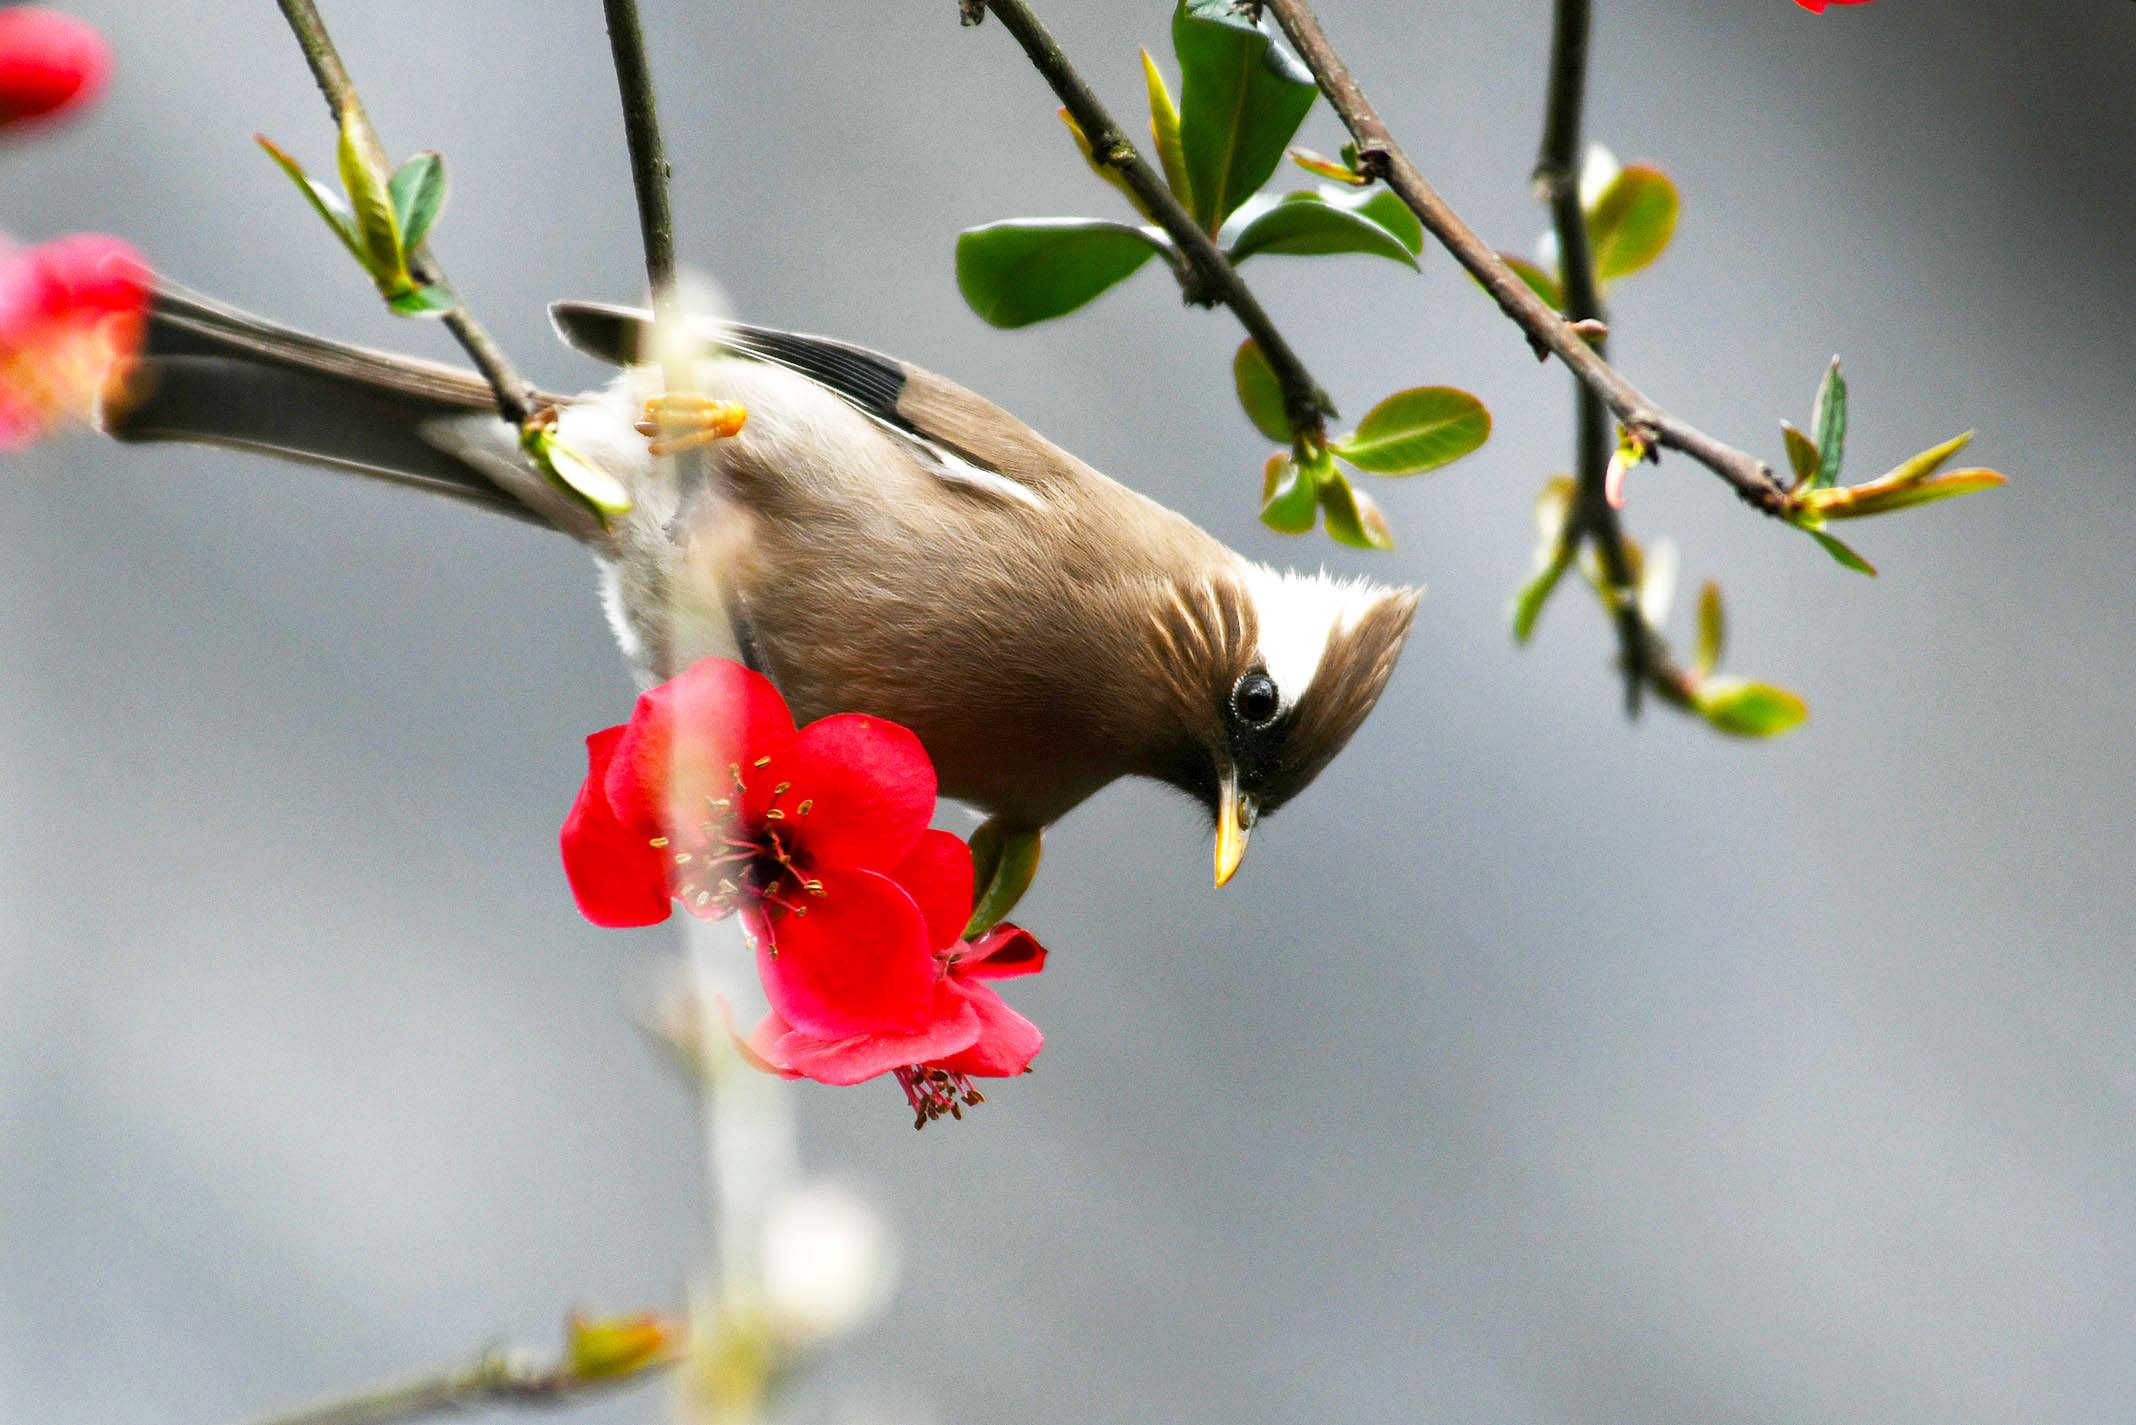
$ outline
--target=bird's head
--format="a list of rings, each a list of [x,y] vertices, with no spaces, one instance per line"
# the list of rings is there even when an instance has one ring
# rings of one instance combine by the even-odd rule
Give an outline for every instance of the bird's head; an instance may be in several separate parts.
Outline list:
[[[1255,822],[1297,795],[1340,752],[1379,700],[1410,629],[1421,591],[1277,570],[1242,561],[1236,568],[1206,579],[1165,586],[1153,611],[1152,676],[1162,686],[1174,732],[1153,771],[1163,780],[1192,794],[1206,806],[1216,825],[1215,880],[1220,887],[1237,871]]]

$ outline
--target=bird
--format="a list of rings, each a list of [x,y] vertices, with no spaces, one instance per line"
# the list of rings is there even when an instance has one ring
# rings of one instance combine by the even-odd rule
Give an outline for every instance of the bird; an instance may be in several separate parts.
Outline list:
[[[690,316],[689,393],[670,391],[648,310],[589,301],[552,304],[551,323],[568,346],[621,369],[606,385],[575,395],[537,394],[557,445],[621,483],[630,509],[607,519],[542,473],[472,371],[306,335],[158,278],[139,364],[100,422],[120,442],[205,442],[363,474],[557,530],[588,546],[600,567],[606,616],[642,687],[710,656],[737,659],[768,677],[800,720],[859,710],[909,727],[934,762],[941,794],[1034,835],[1118,778],[1149,777],[1194,797],[1215,827],[1215,884],[1232,879],[1256,823],[1301,792],[1346,745],[1381,698],[1414,621],[1419,589],[1275,568],[1234,551],[1186,518],[1099,472],[965,386],[894,357],[830,338]],[[740,426],[689,459],[660,458],[647,413],[739,410]]]

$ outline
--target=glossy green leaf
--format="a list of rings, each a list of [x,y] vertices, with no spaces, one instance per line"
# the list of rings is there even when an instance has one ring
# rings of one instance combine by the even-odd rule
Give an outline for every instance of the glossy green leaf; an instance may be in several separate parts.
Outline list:
[[[1933,474],[1953,456],[1971,442],[1974,432],[1968,431],[1917,454],[1869,484],[1876,486],[1890,485],[1901,486],[1918,483]]]
[[[1340,543],[1360,548],[1385,550],[1393,548],[1391,532],[1383,515],[1370,497],[1356,489],[1340,471],[1328,471],[1319,481],[1318,494],[1329,534]]]
[[[1850,500],[1825,507],[1822,512],[1827,518],[1853,518],[1879,514],[1999,487],[2007,483],[2005,475],[1989,469],[1966,469],[1918,479],[1906,484],[1888,485],[1883,481],[1844,492],[1853,495]]]
[[[1362,212],[1330,203],[1316,192],[1298,192],[1279,201],[1257,197],[1238,211],[1243,221],[1230,241],[1226,255],[1234,264],[1258,253],[1313,255],[1356,253],[1388,257],[1416,270],[1417,257],[1399,237]]]
[[[1693,696],[1695,710],[1715,729],[1734,736],[1760,738],[1776,736],[1788,732],[1805,721],[1810,713],[1806,704],[1794,693],[1771,685],[1737,679],[1717,678],[1706,681]]]
[[[1645,268],[1661,255],[1673,235],[1681,205],[1674,183],[1660,170],[1640,164],[1620,168],[1588,213],[1589,236],[1597,280],[1606,283]]]
[[[1425,232],[1420,219],[1402,198],[1389,188],[1375,186],[1362,190],[1333,187],[1322,188],[1320,196],[1332,205],[1356,212],[1370,219],[1391,233],[1414,255],[1421,256],[1425,245]]]
[[[1562,312],[1565,306],[1565,300],[1561,287],[1555,278],[1533,262],[1510,254],[1499,254],[1511,270],[1542,300],[1554,310]]]
[[[1871,577],[1877,576],[1877,570],[1862,556],[1842,541],[1820,530],[1805,527],[1807,533],[1823,547],[1837,562],[1850,569]]]
[[[458,306],[456,294],[443,284],[427,284],[419,286],[411,286],[408,290],[388,299],[389,308],[398,315],[414,317],[441,316]]]
[[[1297,464],[1288,452],[1277,452],[1269,458],[1264,468],[1261,517],[1263,523],[1273,530],[1287,534],[1303,534],[1313,529],[1317,516],[1317,492],[1313,475]]]
[[[1408,475],[1436,469],[1477,449],[1489,438],[1492,420],[1482,403],[1470,393],[1449,387],[1421,387],[1398,392],[1371,408],[1354,432],[1331,445],[1335,453],[1362,470],[1385,475]]]
[[[404,247],[411,252],[423,244],[444,206],[448,191],[445,170],[441,156],[435,152],[425,151],[412,156],[394,173],[389,186],[390,194]]]
[[[1831,488],[1838,483],[1843,460],[1847,420],[1847,389],[1839,358],[1835,355],[1823,378],[1813,406],[1812,430],[1819,457],[1818,471],[1814,481],[1815,488]]]
[[[1101,219],[1009,219],[964,231],[956,243],[956,276],[960,292],[978,316],[997,327],[1018,327],[1059,316],[1077,308],[1129,276],[1160,251],[1170,256],[1171,247],[1160,231]]]
[[[1162,72],[1148,49],[1144,48],[1141,52],[1150,111],[1152,138],[1166,182],[1182,205],[1193,211],[1192,185],[1184,153],[1180,113],[1166,85]]]
[[[1041,833],[1037,829],[1011,827],[997,817],[985,821],[969,839],[974,865],[974,909],[962,937],[969,940],[985,933],[1007,918],[1034,880],[1041,856]]]
[[[1241,0],[1179,0],[1173,19],[1173,40],[1182,75],[1180,98],[1183,156],[1192,192],[1192,212],[1205,231],[1215,234],[1228,216],[1269,179],[1318,92],[1312,77],[1250,18]]]
[[[1242,407],[1256,429],[1270,440],[1288,443],[1292,436],[1281,385],[1256,343],[1250,338],[1241,343],[1234,357],[1233,370],[1236,390]]]
[[[1786,452],[1795,480],[1795,488],[1811,487],[1814,483],[1820,462],[1816,445],[1808,436],[1788,422],[1782,420],[1781,425]]]
[[[1519,592],[1514,601],[1511,617],[1513,636],[1517,645],[1524,645],[1529,642],[1543,610],[1573,560],[1569,549],[1561,549],[1557,555],[1549,560]]]
[[[412,286],[390,189],[390,177],[377,171],[365,156],[366,147],[361,138],[366,122],[356,108],[345,111],[336,155],[341,180],[352,210],[363,262],[384,295],[397,297]]]
[[[1695,666],[1701,678],[1709,677],[1719,665],[1725,646],[1725,615],[1721,589],[1716,581],[1709,579],[1702,586],[1697,607],[1697,639],[1695,651]]]
[[[262,135],[255,134],[255,141],[276,163],[304,195],[316,213],[329,227],[358,262],[363,263],[365,258],[353,215],[339,193],[311,178],[294,158]]]
[[[1290,160],[1299,167],[1318,176],[1351,186],[1362,187],[1375,181],[1369,176],[1357,170],[1351,163],[1331,158],[1307,148],[1293,146],[1289,151]]]

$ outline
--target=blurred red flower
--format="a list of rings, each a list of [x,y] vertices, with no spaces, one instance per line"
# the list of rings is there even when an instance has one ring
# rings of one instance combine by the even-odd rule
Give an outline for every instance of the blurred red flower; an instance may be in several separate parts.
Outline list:
[[[15,449],[32,442],[66,419],[91,419],[100,400],[121,386],[143,339],[149,292],[148,272],[133,249],[119,239],[97,234],[78,234],[29,248],[13,248],[0,239],[0,449]]]
[[[1868,3],[1868,0],[1796,0],[1797,4],[1810,11],[1821,14],[1825,11],[1828,3],[1846,5]]]
[[[905,1091],[918,1127],[945,1115],[961,1117],[961,1107],[984,1101],[969,1081],[975,1077],[1008,1077],[1024,1073],[1044,1043],[1037,1027],[1014,1011],[983,981],[1037,973],[1043,968],[1047,952],[1026,930],[1004,923],[975,941],[958,943],[937,957],[938,973],[930,1022],[909,1031],[824,1038],[795,1029],[774,1010],[758,1026],[743,1046],[750,1060],[771,1073],[845,1086],[893,1072]]]
[[[101,92],[110,70],[110,50],[97,29],[74,17],[34,6],[0,7],[0,131],[26,120],[63,114],[89,103]]]
[[[938,948],[953,944],[972,907],[970,850],[952,834],[928,829],[936,799],[936,775],[916,736],[901,726],[857,713],[827,717],[798,730],[773,684],[737,663],[709,658],[640,697],[628,723],[590,736],[588,775],[560,836],[565,867],[580,909],[597,925],[644,926],[667,918],[671,899],[704,919],[741,913],[771,1005],[787,1024],[825,1038],[922,1031],[934,1022]]]

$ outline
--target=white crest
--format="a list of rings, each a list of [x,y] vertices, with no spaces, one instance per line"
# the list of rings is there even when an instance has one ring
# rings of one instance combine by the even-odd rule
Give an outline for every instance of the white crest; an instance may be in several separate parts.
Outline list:
[[[1295,707],[1316,674],[1328,645],[1391,592],[1387,587],[1360,579],[1339,579],[1325,573],[1302,574],[1249,563],[1244,570],[1245,584],[1255,608],[1261,659],[1278,692],[1282,709]]]

